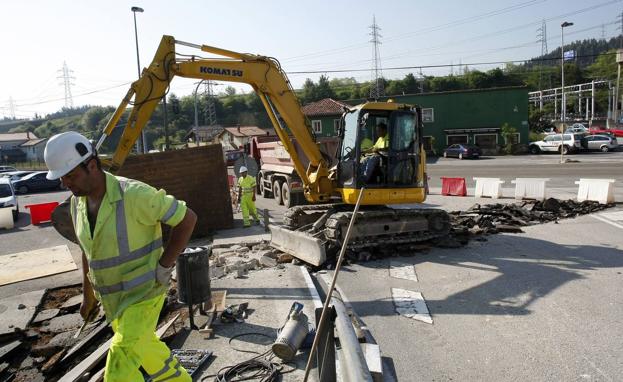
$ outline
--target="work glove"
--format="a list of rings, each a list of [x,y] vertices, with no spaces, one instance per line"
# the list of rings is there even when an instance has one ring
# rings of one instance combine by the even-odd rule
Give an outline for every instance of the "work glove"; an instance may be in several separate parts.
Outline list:
[[[158,262],[156,270],[156,278],[157,282],[161,284],[161,285],[168,286],[172,275],[172,272],[174,267],[172,266],[168,268],[163,266]]]

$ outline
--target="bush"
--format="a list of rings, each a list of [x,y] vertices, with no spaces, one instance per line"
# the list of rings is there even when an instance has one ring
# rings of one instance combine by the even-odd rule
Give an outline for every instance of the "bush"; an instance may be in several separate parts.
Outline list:
[[[545,136],[545,134],[533,132],[534,131],[530,131],[529,134],[529,141],[532,142],[543,140]]]

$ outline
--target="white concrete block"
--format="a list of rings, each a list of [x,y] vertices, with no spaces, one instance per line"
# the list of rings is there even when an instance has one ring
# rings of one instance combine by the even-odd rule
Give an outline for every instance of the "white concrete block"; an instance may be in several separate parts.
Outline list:
[[[510,182],[516,185],[515,190],[515,199],[520,200],[524,199],[545,200],[546,198],[546,182],[550,180],[549,178],[517,178]]]
[[[489,178],[475,177],[472,179],[476,181],[475,193],[475,197],[488,197],[496,199],[502,197],[502,185],[506,182],[499,179],[501,178]]]
[[[6,208],[0,208],[0,228],[3,228],[10,229],[14,228],[14,223],[13,219],[12,208],[8,207]]]
[[[602,204],[614,203],[614,187],[615,179],[594,179],[582,178],[574,183],[580,186],[578,188],[577,201],[581,202],[586,200],[596,201]]]

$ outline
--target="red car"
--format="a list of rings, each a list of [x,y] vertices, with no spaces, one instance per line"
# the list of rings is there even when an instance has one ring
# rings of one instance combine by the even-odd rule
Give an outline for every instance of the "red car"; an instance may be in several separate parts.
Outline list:
[[[612,134],[616,137],[620,137],[623,138],[623,129],[607,129],[600,127],[591,127],[589,130],[591,134]]]

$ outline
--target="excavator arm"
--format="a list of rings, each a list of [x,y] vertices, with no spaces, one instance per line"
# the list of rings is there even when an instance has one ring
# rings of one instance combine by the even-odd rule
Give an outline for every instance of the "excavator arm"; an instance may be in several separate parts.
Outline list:
[[[330,178],[328,164],[323,157],[313,135],[308,121],[302,112],[300,103],[279,63],[273,58],[249,54],[244,54],[204,45],[198,45],[175,40],[172,36],[164,35],[151,64],[144,69],[139,79],[134,82],[106,126],[97,146],[99,148],[105,139],[111,135],[129,104],[133,106],[119,142],[109,165],[113,171],[121,167],[157,105],[166,93],[172,79],[176,76],[206,80],[216,80],[243,83],[251,85],[260,98],[279,138],[290,155],[297,171],[304,185],[305,195],[310,202],[328,201],[336,187]],[[178,59],[175,52],[176,44],[192,47],[225,58],[199,58],[192,56]],[[304,167],[288,134],[288,130],[294,137],[309,160],[308,168]]]

